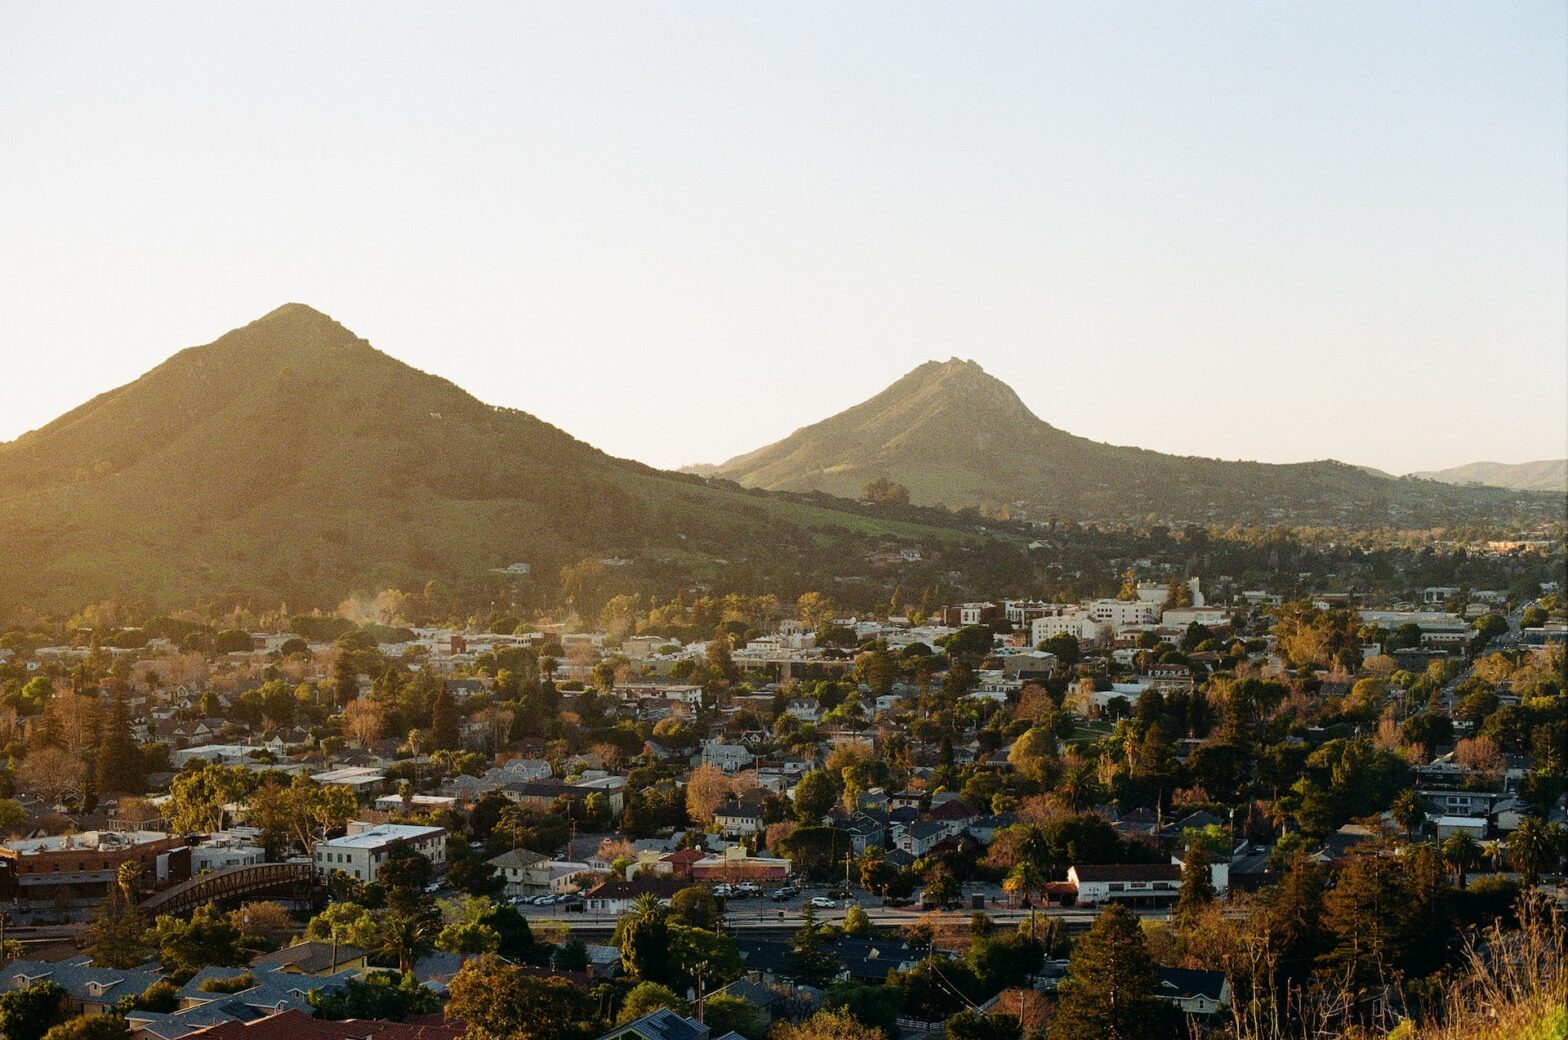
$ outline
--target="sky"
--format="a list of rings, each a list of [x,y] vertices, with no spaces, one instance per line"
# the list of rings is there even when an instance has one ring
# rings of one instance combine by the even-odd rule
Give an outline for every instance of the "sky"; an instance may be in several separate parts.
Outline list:
[[[855,404],[929,358],[969,357],[1011,385],[1039,417],[1081,436],[1177,453],[1286,462],[1330,457],[1395,471],[1568,456],[1568,10],[1560,3],[889,3],[39,4],[0,0],[0,441],[290,300],[318,307],[396,358],[453,380],[487,402],[525,409],[612,453],[663,466],[722,461]]]

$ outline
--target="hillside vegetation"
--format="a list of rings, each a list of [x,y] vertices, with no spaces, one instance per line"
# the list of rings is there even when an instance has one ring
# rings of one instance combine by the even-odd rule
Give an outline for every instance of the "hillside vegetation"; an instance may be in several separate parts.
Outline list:
[[[843,531],[953,538],[955,533],[732,490],[611,457],[528,414],[485,404],[453,384],[384,355],[331,318],[303,305],[289,304],[207,345],[185,349],[130,384],[109,392],[0,448],[0,607],[67,608],[97,598],[143,599],[175,605],[251,595],[329,606],[351,592],[420,585],[432,578],[466,582],[514,561],[528,562],[549,581],[560,566],[585,555],[664,558],[808,558]]]
[[[750,486],[776,490],[817,490],[854,497],[873,479],[890,479],[908,488],[913,502],[955,508],[977,506],[1014,515],[1099,520],[1137,520],[1153,514],[1165,522],[1282,523],[1359,526],[1427,527],[1439,524],[1561,516],[1563,497],[1383,477],[1333,460],[1283,465],[1177,456],[1095,442],[1063,431],[1036,417],[1010,388],[974,363],[957,359],[923,364],[872,398],[837,415],[801,429],[781,441],[703,471]],[[1244,450],[1245,433],[1238,433],[1238,450]]]

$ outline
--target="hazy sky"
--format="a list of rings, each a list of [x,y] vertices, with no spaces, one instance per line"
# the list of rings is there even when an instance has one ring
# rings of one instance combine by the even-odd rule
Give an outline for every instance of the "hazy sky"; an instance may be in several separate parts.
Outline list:
[[[669,466],[745,452],[862,399],[927,358],[970,357],[1011,384],[1040,417],[1082,436],[1180,453],[1281,461],[1335,457],[1401,472],[1483,459],[1513,462],[1568,454],[1568,22],[1562,3],[1063,3],[39,4],[0,0],[0,439],[6,439],[288,300],[317,306],[397,358],[452,379],[486,401],[526,409],[613,453]]]

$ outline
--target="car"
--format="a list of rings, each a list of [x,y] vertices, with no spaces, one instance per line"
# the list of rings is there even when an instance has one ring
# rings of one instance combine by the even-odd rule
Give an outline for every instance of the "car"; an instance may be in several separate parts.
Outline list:
[[[813,908],[824,909],[834,909],[837,905],[835,901],[825,896],[818,896],[810,898],[809,902]]]
[[[424,892],[427,894],[434,894],[442,890],[443,882],[439,881],[433,881],[424,887]]]
[[[774,902],[783,902],[793,898],[799,894],[798,890],[789,886],[785,886],[773,892],[770,897]]]
[[[553,896],[547,894],[534,897],[531,904],[538,906],[544,906],[549,905],[553,900]]]
[[[713,887],[712,893],[715,897],[722,898],[727,898],[732,896],[733,890],[729,884],[720,884]]]

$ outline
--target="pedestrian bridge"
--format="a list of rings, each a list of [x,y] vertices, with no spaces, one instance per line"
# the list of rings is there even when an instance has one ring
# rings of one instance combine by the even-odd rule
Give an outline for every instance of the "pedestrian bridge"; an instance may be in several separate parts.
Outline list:
[[[186,914],[209,902],[226,902],[257,895],[309,893],[315,880],[313,866],[307,862],[293,863],[270,863],[223,868],[204,873],[147,897],[137,907],[148,916]]]

